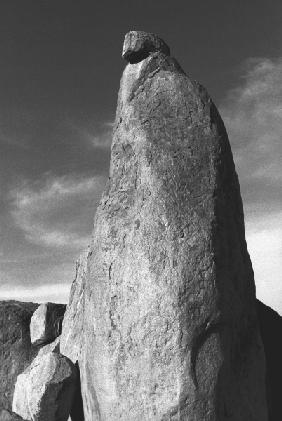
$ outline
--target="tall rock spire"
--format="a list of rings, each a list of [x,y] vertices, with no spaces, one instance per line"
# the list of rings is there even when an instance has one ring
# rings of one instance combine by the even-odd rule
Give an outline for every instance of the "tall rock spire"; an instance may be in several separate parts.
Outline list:
[[[166,44],[155,35],[132,31],[126,37],[122,55],[128,62],[122,77],[113,136],[109,182],[97,211],[84,284],[84,298],[83,345],[79,361],[86,421],[159,421],[172,420],[207,421],[267,421],[264,379],[264,355],[257,325],[253,272],[245,241],[243,210],[238,180],[226,131],[216,108],[205,89],[188,77],[170,53]]]

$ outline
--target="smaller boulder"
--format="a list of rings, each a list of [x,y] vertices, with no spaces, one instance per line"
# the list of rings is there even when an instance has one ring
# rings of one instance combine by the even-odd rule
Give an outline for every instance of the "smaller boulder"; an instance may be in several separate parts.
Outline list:
[[[0,410],[0,421],[26,421],[21,417],[15,413],[7,410],[5,409]]]
[[[131,31],[126,34],[123,46],[122,57],[130,63],[137,63],[143,60],[147,57],[152,53],[156,52],[160,52],[168,56],[170,55],[170,50],[167,44],[160,38],[154,34],[141,31]]]
[[[53,347],[47,344],[46,351],[43,347],[37,356],[26,370],[18,376],[15,387],[12,410],[26,420],[39,421],[67,421],[71,410],[73,398],[77,381],[77,369],[68,358],[56,352],[50,351],[51,348],[56,349],[56,340]]]
[[[39,345],[46,344],[51,342],[57,337],[61,334],[62,322],[66,307],[66,305],[62,304],[48,303],[41,304],[33,314],[31,320],[30,327],[31,343],[35,345]]]

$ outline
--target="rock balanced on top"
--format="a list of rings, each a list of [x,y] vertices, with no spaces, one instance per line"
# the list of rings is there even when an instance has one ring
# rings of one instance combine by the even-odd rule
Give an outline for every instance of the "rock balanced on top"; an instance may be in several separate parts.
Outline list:
[[[83,324],[82,335],[70,335],[67,322],[63,327],[63,336],[80,338],[82,342],[78,357],[86,421],[162,421],[166,420],[201,421],[266,421],[264,353],[257,325],[253,272],[245,240],[243,208],[238,180],[226,131],[218,111],[204,88],[189,78],[171,55],[166,44],[155,35],[132,31],[125,38],[123,56],[128,62],[121,79],[111,153],[110,178],[96,213],[93,235],[83,274],[83,298],[79,311],[66,310]]]
[[[147,57],[150,53],[157,52],[161,52],[169,57],[170,53],[170,50],[166,43],[160,38],[154,34],[141,31],[131,31],[126,34],[123,46],[122,57],[130,63],[132,64],[141,61]]]

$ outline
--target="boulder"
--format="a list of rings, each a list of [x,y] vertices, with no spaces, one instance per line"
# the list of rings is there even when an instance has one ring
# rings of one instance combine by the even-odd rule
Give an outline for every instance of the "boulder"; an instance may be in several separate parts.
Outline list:
[[[27,420],[38,421],[67,421],[69,416],[75,391],[77,375],[76,368],[69,359],[56,351],[58,344],[58,338],[54,343],[42,348],[29,367],[21,374],[17,378],[13,400],[13,411]]]
[[[130,63],[136,63],[144,59],[149,56],[149,54],[156,52],[160,52],[168,56],[170,55],[170,50],[166,43],[160,38],[154,34],[141,31],[131,31],[126,34],[123,46],[122,57]]]
[[[15,383],[18,375],[27,367],[31,360],[35,355],[37,351],[32,345],[30,339],[30,320],[34,311],[38,308],[38,304],[13,301],[1,301],[0,304],[0,408],[4,408],[7,410],[12,410],[12,402]]]
[[[66,307],[66,304],[59,304],[47,302],[40,305],[36,310],[32,316],[30,326],[31,342],[35,345],[43,345],[52,342],[55,338],[61,334],[62,322]]]
[[[0,408],[0,421],[25,421],[23,418],[13,412],[3,409],[1,410]]]
[[[134,39],[142,39],[131,48],[131,35],[127,35],[123,55],[129,61],[122,75],[112,144],[109,182],[97,210],[84,283],[84,305],[80,310],[83,321],[82,351],[79,358],[85,417],[86,421],[143,420],[171,420],[212,421],[229,419],[233,421],[267,421],[264,352],[258,328],[253,272],[245,240],[243,209],[239,185],[227,134],[219,113],[205,89],[186,75],[176,61],[165,52],[153,46],[144,48],[147,35],[134,33]]]

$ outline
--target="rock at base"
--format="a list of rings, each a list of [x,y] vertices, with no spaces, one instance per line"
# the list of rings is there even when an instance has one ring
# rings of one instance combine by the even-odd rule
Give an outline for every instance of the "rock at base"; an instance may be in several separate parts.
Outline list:
[[[38,355],[27,369],[23,373],[18,376],[15,388],[13,403],[13,411],[25,419],[35,421],[67,421],[69,416],[72,404],[72,400],[75,392],[77,371],[75,367],[68,358],[56,352],[50,351],[50,344],[47,350],[41,349]]]
[[[8,410],[12,410],[12,402],[15,383],[18,375],[27,367],[38,351],[32,345],[30,339],[30,332],[29,327],[31,318],[33,313],[37,308],[39,304],[31,303],[27,303],[15,301],[1,301],[0,304],[0,407]]]
[[[35,345],[40,345],[48,343],[53,341],[56,337],[60,335],[63,317],[65,311],[66,305],[53,303],[47,302],[49,303],[44,303],[39,306],[32,316],[31,320],[30,327],[31,342]]]
[[[0,408],[0,421],[25,421],[24,419],[17,414],[13,412],[3,409],[1,410]]]

